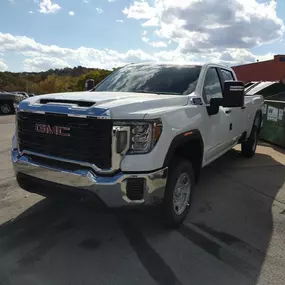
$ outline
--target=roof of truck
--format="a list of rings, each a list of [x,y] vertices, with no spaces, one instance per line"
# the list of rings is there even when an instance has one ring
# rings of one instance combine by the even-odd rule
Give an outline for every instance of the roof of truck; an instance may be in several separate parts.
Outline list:
[[[193,66],[202,66],[203,64],[195,62],[184,62],[176,61],[178,62],[172,61],[155,61],[153,62],[141,62],[126,64],[129,65],[176,65]]]
[[[204,63],[198,62],[194,62],[170,61],[157,61],[153,62],[143,62],[127,64],[126,66],[131,65],[162,65],[185,66],[192,66],[199,67],[204,68],[202,67],[212,66],[216,67],[230,71],[234,74],[235,74],[234,70],[229,66],[223,65],[216,63],[209,63],[211,62]]]
[[[173,65],[190,66],[200,66],[200,67],[208,65],[212,65],[223,68],[230,69],[232,68],[230,66],[222,65],[217,63],[203,62],[194,62],[176,61],[155,61],[151,62],[151,61],[149,62],[145,62],[131,63],[126,65],[126,66],[129,65]]]

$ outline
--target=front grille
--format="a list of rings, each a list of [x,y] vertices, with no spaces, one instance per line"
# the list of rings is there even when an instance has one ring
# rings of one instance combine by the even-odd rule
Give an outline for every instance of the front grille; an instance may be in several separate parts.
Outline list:
[[[112,122],[113,121],[93,118],[88,118],[68,117],[67,115],[57,114],[41,114],[24,112],[20,112],[17,114],[18,126],[18,133],[19,147],[20,151],[26,150],[43,154],[72,160],[85,162],[94,164],[103,169],[107,169],[111,167],[111,148],[112,140],[111,136],[112,128]],[[58,126],[70,128],[70,136],[61,136],[36,132],[35,125],[38,124],[43,124],[51,126]]]

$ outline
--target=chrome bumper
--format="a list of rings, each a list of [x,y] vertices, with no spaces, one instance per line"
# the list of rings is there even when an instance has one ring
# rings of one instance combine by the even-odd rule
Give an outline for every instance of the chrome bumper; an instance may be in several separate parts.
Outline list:
[[[23,155],[21,156],[17,150],[12,150],[12,159],[13,165],[16,175],[20,173],[47,181],[52,182],[66,186],[76,187],[80,189],[90,191],[96,194],[108,207],[118,207],[137,204],[149,204],[158,203],[162,201],[166,184],[168,168],[162,169],[151,173],[143,174],[138,173],[134,174],[125,174],[121,172],[111,176],[98,176],[91,170],[85,169],[78,165],[79,170],[73,171],[59,168],[55,168],[32,161],[28,155]],[[130,178],[145,178],[145,185],[143,199],[139,200],[130,200],[127,196],[127,180]],[[52,192],[54,189],[50,189]]]

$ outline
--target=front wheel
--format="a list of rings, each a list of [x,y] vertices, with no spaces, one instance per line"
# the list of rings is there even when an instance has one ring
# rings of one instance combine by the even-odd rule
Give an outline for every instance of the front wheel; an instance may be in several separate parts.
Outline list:
[[[185,159],[181,158],[176,158],[172,160],[169,169],[169,174],[167,183],[165,193],[163,204],[166,225],[173,228],[176,228],[180,226],[184,220],[189,210],[191,204],[193,187],[195,182],[194,173],[191,162]]]

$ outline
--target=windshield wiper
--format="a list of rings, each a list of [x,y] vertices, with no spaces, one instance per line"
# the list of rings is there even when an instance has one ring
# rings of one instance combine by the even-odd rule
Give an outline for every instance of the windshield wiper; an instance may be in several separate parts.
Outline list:
[[[129,92],[138,93],[144,93],[155,94],[159,95],[163,94],[168,95],[181,95],[180,93],[170,92],[156,92],[152,91],[140,90],[133,90],[135,91],[131,91]]]
[[[170,95],[183,95],[181,93],[171,92],[157,92],[157,94],[161,94]]]
[[[139,93],[144,93],[155,94],[159,94],[157,92],[142,90],[131,90],[126,92]]]

